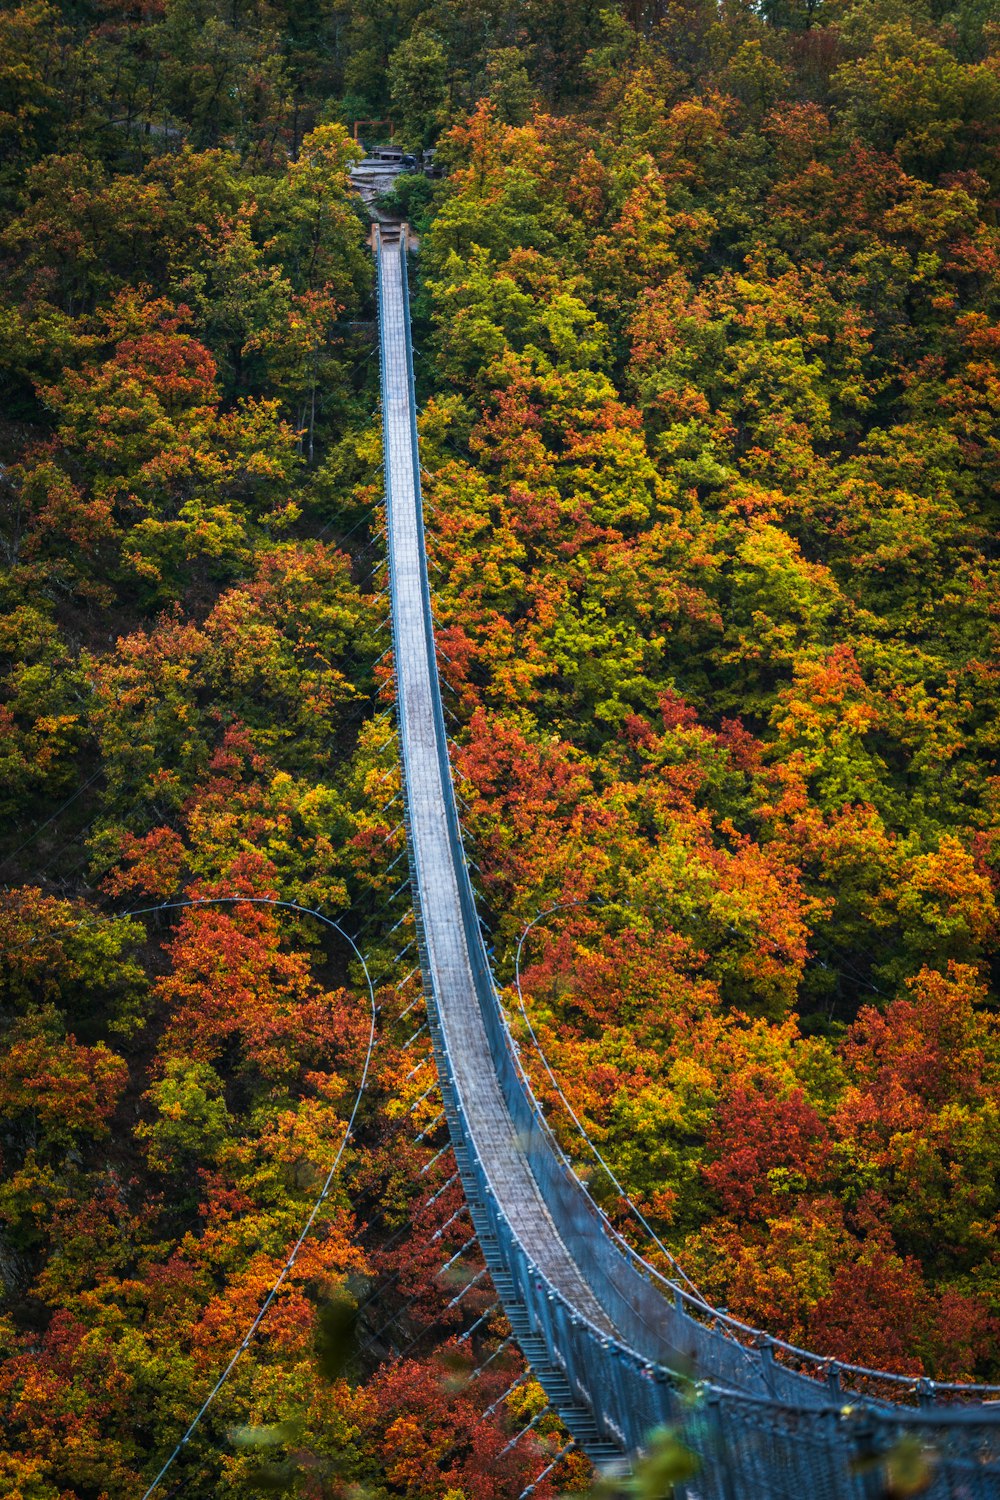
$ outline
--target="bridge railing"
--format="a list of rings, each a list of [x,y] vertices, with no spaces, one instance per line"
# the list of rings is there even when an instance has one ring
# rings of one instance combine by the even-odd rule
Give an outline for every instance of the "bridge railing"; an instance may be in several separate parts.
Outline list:
[[[611,1339],[571,1305],[546,1278],[510,1226],[468,1122],[433,993],[428,1010],[452,1141],[483,1252],[505,1303],[545,1345],[548,1359],[564,1376],[574,1402],[589,1408],[602,1437],[627,1452],[637,1450],[656,1426],[676,1422],[701,1460],[703,1478],[693,1486],[699,1497],[735,1500],[751,1494],[853,1500],[878,1493],[863,1464],[865,1453],[881,1454],[904,1436],[933,1448],[932,1500],[958,1494],[973,1500],[1000,1500],[1000,1412],[904,1408],[872,1403],[848,1406],[830,1386],[772,1358],[776,1342],[698,1303],[688,1292],[656,1274],[612,1229],[561,1153],[532,1093],[501,1010],[482,939],[455,802],[439,684],[427,568],[422,569],[421,601],[425,627],[421,643],[399,640],[394,612],[393,640],[398,664],[403,649],[426,652],[447,832],[456,873],[462,919],[477,997],[498,1079],[522,1148],[563,1241],[621,1336]],[[426,967],[422,903],[428,898],[410,839],[417,933]],[[410,419],[418,530],[424,538],[415,411],[411,398]],[[405,260],[400,254],[407,368],[412,398],[413,373]],[[828,1372],[829,1362],[782,1344],[793,1357]],[[404,763],[408,753],[408,727],[400,714],[399,732]],[[386,450],[386,500],[392,509],[392,475]],[[383,303],[384,261],[379,243],[379,303]],[[385,318],[380,317],[383,371],[386,367]]]

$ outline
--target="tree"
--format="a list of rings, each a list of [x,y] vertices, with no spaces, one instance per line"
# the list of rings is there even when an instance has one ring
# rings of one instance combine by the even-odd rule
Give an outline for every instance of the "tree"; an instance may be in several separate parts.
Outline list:
[[[441,43],[430,31],[417,31],[396,47],[389,60],[387,73],[393,109],[398,120],[400,140],[408,147],[416,149],[430,145],[445,123],[450,92],[448,80],[448,58]]]
[[[517,126],[525,125],[530,115],[533,98],[533,86],[526,64],[527,59],[523,49],[516,47],[491,48],[486,57],[486,73],[487,95],[499,118],[507,124]]]

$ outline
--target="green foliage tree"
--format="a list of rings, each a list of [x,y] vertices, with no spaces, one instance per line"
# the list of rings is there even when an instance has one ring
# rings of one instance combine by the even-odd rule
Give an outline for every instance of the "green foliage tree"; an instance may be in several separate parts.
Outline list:
[[[399,45],[389,58],[388,77],[392,105],[402,143],[412,149],[418,149],[431,144],[445,122],[449,98],[448,59],[441,42],[430,31],[417,31]]]

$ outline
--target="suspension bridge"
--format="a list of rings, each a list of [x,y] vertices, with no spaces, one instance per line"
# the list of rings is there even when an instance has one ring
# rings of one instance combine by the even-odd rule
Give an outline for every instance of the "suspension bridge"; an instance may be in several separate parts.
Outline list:
[[[506,1024],[482,938],[456,804],[442,704],[425,549],[404,225],[383,223],[375,227],[390,597],[410,882],[430,1028],[452,1146],[479,1244],[510,1325],[534,1374],[574,1439],[598,1465],[635,1456],[659,1426],[674,1426],[699,1463],[686,1492],[694,1500],[869,1500],[892,1493],[923,1494],[931,1500],[1000,1500],[1000,1389],[931,1382],[834,1362],[770,1337],[705,1304],[690,1285],[660,1275],[621,1238],[575,1175],[546,1123]],[[885,1477],[897,1460],[915,1466],[914,1488],[893,1490]]]

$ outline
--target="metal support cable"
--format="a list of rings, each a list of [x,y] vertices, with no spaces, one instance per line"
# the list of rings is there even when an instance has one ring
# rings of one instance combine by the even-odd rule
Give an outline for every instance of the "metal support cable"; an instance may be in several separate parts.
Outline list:
[[[379,1247],[380,1253],[384,1253],[393,1247],[412,1226],[407,1221]],[[368,1219],[360,1233],[362,1238],[366,1236],[387,1216],[388,1206],[384,1206],[378,1213]],[[438,1199],[446,1188],[452,1184],[459,1175],[455,1173],[442,1188],[423,1202],[415,1212],[419,1213],[426,1212]],[[397,1124],[388,1139],[393,1137],[408,1117],[404,1116]],[[397,1271],[394,1275],[401,1274]]]
[[[408,1050],[411,1045],[415,1041],[429,1029],[429,1024],[426,1020],[421,1027],[410,1036],[406,1042],[402,1044],[402,1051]]]
[[[531,1421],[514,1436],[501,1451],[497,1458],[502,1458],[516,1446],[526,1435],[532,1431],[552,1409],[547,1403],[531,1420]]]
[[[713,1313],[717,1310],[703,1296],[673,1255],[660,1239],[646,1218],[634,1203],[580,1120],[563,1090],[544,1052],[527,1012],[521,984],[521,957],[524,944],[529,934],[538,923],[556,911],[587,904],[585,900],[559,903],[537,915],[525,928],[518,942],[515,958],[515,985],[521,1015],[528,1030],[534,1048],[560,1100],[578,1132],[631,1212],[660,1252],[664,1255],[695,1298],[707,1310]]]
[[[487,1268],[483,1267],[480,1271],[476,1273],[457,1295],[446,1304],[443,1312],[414,1337],[401,1353],[400,1358],[406,1358],[419,1343],[428,1335],[443,1324],[445,1314],[454,1309],[475,1286],[488,1274]]]
[[[428,1126],[415,1137],[415,1141],[419,1143],[434,1133],[445,1122],[445,1113],[443,1109],[430,1123]]]
[[[410,1001],[406,1008],[393,1019],[398,1022],[405,1018],[406,1015],[425,998],[420,992],[412,1001]],[[404,979],[403,983],[407,982]],[[401,987],[400,984],[397,989]]]
[[[425,1092],[409,1106],[408,1113],[411,1114],[438,1088],[438,1082],[436,1078]]]
[[[459,1181],[459,1175],[456,1170],[447,1180],[426,1202],[425,1208],[433,1205],[455,1182]]]
[[[530,1370],[526,1369],[518,1375],[508,1388],[485,1409],[481,1416],[486,1417],[492,1414],[509,1396],[530,1378]]]
[[[389,1330],[420,1298],[422,1293],[418,1292],[412,1296],[374,1333],[359,1347],[358,1354],[363,1354]],[[436,1271],[433,1279],[437,1281],[461,1256],[471,1246],[477,1242],[474,1236],[442,1266]],[[428,1324],[403,1352],[403,1358],[415,1344],[442,1321],[441,1314],[432,1323]],[[485,1272],[487,1268],[483,1268],[463,1289],[459,1296],[446,1304],[445,1312],[455,1305]]]
[[[535,1492],[544,1479],[554,1470],[557,1465],[577,1447],[576,1439],[571,1437],[536,1478],[533,1482],[523,1489],[517,1500],[528,1500]]]
[[[371,1007],[371,1024],[362,1075],[346,1127],[334,1159],[325,1177],[322,1188],[291,1250],[243,1338],[182,1436],[144,1493],[142,1500],[149,1500],[189,1442],[261,1325],[282,1286],[293,1269],[301,1249],[331,1189],[352,1132],[366,1087],[376,1039],[376,1009],[375,993],[363,954],[339,923],[314,909],[304,907],[292,902],[268,898],[239,896],[235,897],[194,898],[178,902],[168,902],[122,913],[122,917],[134,917],[167,910],[224,905],[261,905],[294,911],[299,914],[311,916],[336,931],[350,944],[365,974]]]
[[[477,1243],[477,1237],[474,1232],[459,1248],[443,1266],[437,1274],[439,1276],[444,1274],[470,1249]]]
[[[0,862],[0,870],[14,860],[49,826],[54,822],[86,791],[97,781],[104,772],[103,764],[58,807],[44,822],[37,826],[31,834]]]
[[[479,1284],[484,1277],[488,1276],[489,1272],[488,1267],[483,1266],[466,1284],[455,1297],[453,1297],[447,1305],[447,1311],[458,1305],[471,1290]]]
[[[425,1175],[440,1159],[444,1155],[451,1149],[451,1144],[449,1140],[420,1170],[420,1176]]]
[[[498,1309],[502,1310],[502,1305],[499,1300],[493,1303],[467,1330],[460,1335],[457,1341],[460,1345],[470,1339],[477,1329],[494,1316]],[[485,1367],[484,1363],[476,1369],[470,1377],[470,1381],[477,1378]],[[486,1364],[494,1357],[492,1354]],[[510,1340],[504,1340],[505,1344]]]
[[[432,1235],[432,1243],[440,1239],[450,1226],[464,1213],[468,1212],[468,1205],[463,1201],[460,1205],[444,1224],[439,1227]]]

